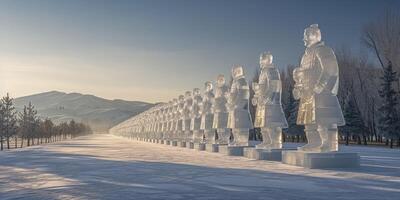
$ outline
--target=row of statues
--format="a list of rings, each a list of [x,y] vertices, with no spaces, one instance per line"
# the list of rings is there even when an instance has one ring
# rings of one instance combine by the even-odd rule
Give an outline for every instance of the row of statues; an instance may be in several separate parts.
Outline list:
[[[282,108],[281,99],[282,87],[279,70],[273,63],[273,57],[271,53],[267,52],[260,55],[260,68],[259,81],[252,83],[254,97],[250,100],[250,87],[248,83],[242,66],[237,65],[232,68],[232,84],[227,84],[223,75],[219,75],[214,83],[209,81],[205,82],[203,94],[198,87],[166,103],[160,104],[112,128],[111,132],[117,134],[143,138],[177,140],[198,143],[204,142],[212,144],[227,144],[231,146],[249,146],[249,131],[255,127],[261,130],[263,141],[255,147],[261,149],[282,149],[282,129],[287,128],[288,124]],[[333,50],[321,41],[321,33],[318,25],[314,24],[304,30],[304,43],[306,48],[299,67],[293,71],[293,78],[295,82],[293,93],[294,98],[300,100],[297,123],[305,126],[305,131],[308,143],[298,149],[302,151],[323,152],[338,151],[338,136],[337,127],[345,124],[340,106],[336,97],[338,89],[339,74],[337,61]],[[249,113],[249,103],[257,107],[254,122]]]

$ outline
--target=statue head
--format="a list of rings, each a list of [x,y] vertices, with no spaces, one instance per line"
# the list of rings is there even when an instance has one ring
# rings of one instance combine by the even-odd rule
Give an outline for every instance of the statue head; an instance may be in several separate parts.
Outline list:
[[[303,76],[303,72],[300,70],[298,69],[300,68],[295,68],[293,71],[293,79],[296,83],[300,83]]]
[[[191,91],[187,91],[186,90],[185,95],[186,98],[191,97],[192,94]]]
[[[221,87],[225,84],[225,80],[224,75],[221,74],[217,76],[217,86]]]
[[[208,92],[212,90],[213,88],[212,82],[208,81],[206,81],[204,85],[205,85],[205,91]]]
[[[234,79],[236,78],[240,78],[241,76],[245,76],[244,75],[243,67],[240,65],[234,65],[234,67],[232,69],[232,75]]]
[[[193,91],[193,96],[196,96],[201,94],[200,89],[198,88],[194,88]]]
[[[179,95],[178,100],[178,102],[180,102],[184,101],[184,95]]]
[[[172,104],[175,105],[178,103],[178,99],[175,98],[172,100]]]
[[[261,54],[260,57],[260,67],[262,67],[262,68],[267,66],[271,66],[273,61],[273,57],[271,53],[269,52],[265,52]]]
[[[318,26],[318,24],[312,24],[304,30],[304,38],[303,36],[304,45],[307,47],[309,47],[321,41],[321,32]]]

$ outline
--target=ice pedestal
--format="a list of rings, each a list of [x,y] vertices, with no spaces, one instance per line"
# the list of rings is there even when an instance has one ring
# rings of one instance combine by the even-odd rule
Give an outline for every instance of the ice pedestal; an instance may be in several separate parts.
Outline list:
[[[204,143],[194,143],[194,149],[200,151],[205,151],[206,147],[206,144]]]
[[[190,149],[194,149],[194,143],[192,142],[187,142],[186,144],[186,148]]]
[[[319,153],[315,152],[295,151],[282,151],[282,163],[287,164],[305,167],[306,168],[352,168],[360,166],[360,156],[356,153],[335,152]]]
[[[247,147],[249,148],[244,148],[243,153],[244,156],[251,159],[261,160],[280,161],[282,160],[282,151],[287,150],[289,149],[259,149],[252,147]]]
[[[187,143],[186,141],[179,141],[178,144],[179,147],[184,147],[182,148],[186,147]]]
[[[171,146],[177,146],[178,145],[178,141],[174,140],[170,142]]]
[[[243,156],[243,152],[244,148],[250,147],[248,146],[235,146],[223,145],[219,145],[218,147],[219,153],[221,153],[225,155],[232,156]]]
[[[209,152],[218,152],[219,150],[219,144],[211,144],[207,143],[206,146],[206,151]]]

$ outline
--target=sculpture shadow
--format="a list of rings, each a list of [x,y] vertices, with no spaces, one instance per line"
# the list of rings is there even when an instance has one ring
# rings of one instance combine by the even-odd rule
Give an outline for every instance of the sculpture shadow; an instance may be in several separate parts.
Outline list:
[[[17,151],[0,154],[0,199],[57,199],[61,198],[98,199],[330,199],[334,197],[342,199],[353,199],[362,195],[369,198],[384,199],[394,198],[399,195],[400,183],[387,180],[381,180],[322,177],[316,177],[305,174],[291,174],[284,172],[280,173],[257,170],[209,167],[184,164],[159,162],[112,160],[105,158],[82,154],[72,154],[49,151]]]

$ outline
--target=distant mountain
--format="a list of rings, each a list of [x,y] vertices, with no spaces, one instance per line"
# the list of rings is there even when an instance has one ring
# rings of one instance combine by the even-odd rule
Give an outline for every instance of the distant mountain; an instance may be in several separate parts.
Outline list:
[[[114,100],[109,100],[91,95],[76,93],[67,93],[54,91],[22,97],[15,99],[15,105],[18,111],[22,110],[24,106],[31,102],[38,111],[38,115],[42,118],[50,118],[56,123],[73,120],[88,123],[94,130],[101,131],[106,131],[111,127],[135,115],[148,109],[155,105],[150,103],[135,101],[127,101],[118,99]]]

